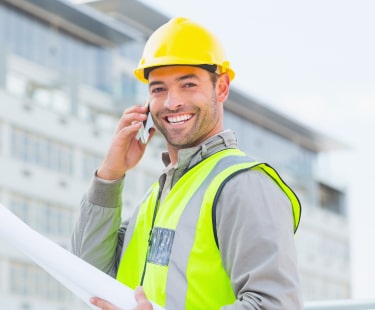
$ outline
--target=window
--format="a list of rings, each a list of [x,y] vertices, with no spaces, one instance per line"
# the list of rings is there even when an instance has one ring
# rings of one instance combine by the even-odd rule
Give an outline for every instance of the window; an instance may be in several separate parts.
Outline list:
[[[72,300],[72,295],[52,277],[42,269],[36,265],[18,261],[12,261],[10,264],[9,274],[10,284],[9,286],[11,294],[49,300],[62,300],[67,301]]]
[[[15,128],[11,128],[11,155],[15,158],[25,162],[32,163],[45,168],[65,174],[69,175],[73,175],[73,148],[70,146],[62,144],[44,137],[39,136],[21,129]]]
[[[34,18],[26,13],[16,10],[9,6],[0,6],[0,45],[4,45],[8,46],[11,52],[24,58],[50,69],[55,70],[68,79],[88,84],[110,93],[113,93],[112,64],[112,55],[113,49],[108,49],[88,43],[54,26]],[[41,100],[45,100],[44,93],[39,94]]]
[[[65,237],[70,235],[74,224],[74,215],[72,210],[63,206],[43,201],[22,195],[14,193],[10,195],[10,200],[9,207],[14,213],[31,227],[41,233],[50,236],[67,239]]]
[[[345,215],[345,210],[343,201],[344,197],[343,193],[336,189],[331,187],[331,186],[321,183],[319,183],[320,205],[322,208],[340,215]]]
[[[298,180],[305,179],[303,180],[311,179],[315,158],[313,152],[310,151],[279,135],[264,128],[258,126],[248,120],[242,118],[238,115],[226,110],[224,121],[226,128],[230,128],[235,132],[239,142],[239,147],[257,160],[265,161],[273,166],[277,169],[283,169],[294,175]]]
[[[98,169],[100,164],[101,164],[103,157],[103,156],[87,152],[83,152],[82,159],[82,177],[85,179],[89,179],[93,176],[94,172]]]
[[[130,41],[132,42],[127,42],[121,46],[120,45],[119,51],[120,55],[124,57],[129,59],[135,63],[138,63],[139,59],[139,55],[143,54],[142,53],[145,42],[141,41]]]

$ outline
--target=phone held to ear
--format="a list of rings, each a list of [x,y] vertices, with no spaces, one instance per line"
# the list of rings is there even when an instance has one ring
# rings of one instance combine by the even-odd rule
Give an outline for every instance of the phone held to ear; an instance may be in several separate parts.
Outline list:
[[[150,128],[152,128],[154,124],[152,118],[149,108],[149,103],[148,105],[147,118],[143,123],[141,127],[138,132],[137,137],[138,141],[140,139],[143,144],[146,144],[148,140],[149,136],[149,132]]]

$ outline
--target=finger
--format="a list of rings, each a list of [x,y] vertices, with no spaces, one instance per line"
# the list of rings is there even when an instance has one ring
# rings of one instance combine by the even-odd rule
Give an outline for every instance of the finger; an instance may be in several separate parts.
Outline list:
[[[143,122],[147,117],[146,113],[147,111],[147,107],[143,106],[135,106],[133,107],[128,109],[124,111],[118,123],[116,131],[117,132],[124,128],[138,122]]]
[[[131,107],[125,110],[124,109],[123,115],[127,114],[136,113],[143,113],[147,112],[148,108],[147,106],[143,105],[135,105]]]
[[[96,297],[92,297],[91,299],[90,297],[90,303],[96,306],[101,309],[103,309],[104,303],[105,302],[101,299]]]
[[[104,300],[97,297],[93,297],[91,298],[90,299],[90,303],[94,305],[103,310],[121,310],[121,309]]]
[[[136,136],[138,132],[142,125],[142,123],[140,122],[136,122],[129,125],[118,129],[118,132],[115,134],[120,137],[121,137],[122,140],[130,140]]]
[[[142,309],[146,310],[152,310],[153,308],[152,304],[151,303],[147,298],[145,293],[142,287],[140,286],[136,288],[135,293],[135,298],[137,302],[138,306],[142,307]]]
[[[132,149],[133,152],[138,152],[136,153],[140,155],[143,154],[147,144],[148,143],[144,144],[140,138],[136,138],[142,125],[141,123],[137,123],[122,129],[117,135],[117,140],[116,145],[127,152],[128,150]],[[148,142],[150,138],[151,137],[149,137]]]
[[[142,287],[140,286],[136,288],[135,293],[135,298],[138,303],[139,303],[143,301],[147,301],[147,298],[145,293]]]

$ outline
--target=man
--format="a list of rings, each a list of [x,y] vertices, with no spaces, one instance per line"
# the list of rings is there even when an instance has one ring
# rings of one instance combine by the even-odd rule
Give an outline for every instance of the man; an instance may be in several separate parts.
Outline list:
[[[123,180],[127,172],[139,163],[146,147],[136,136],[146,116],[147,106],[133,106],[123,113],[108,152],[82,202],[81,213],[73,237],[73,249],[74,253],[136,290],[137,309],[152,309],[149,299],[168,309],[302,309],[302,305],[294,239],[300,216],[299,200],[271,167],[253,161],[238,149],[234,133],[223,128],[223,105],[229,94],[230,81],[234,78],[234,73],[225,57],[224,50],[213,34],[201,26],[185,18],[174,18],[154,32],[145,46],[143,56],[135,73],[136,77],[149,85],[149,109],[156,127],[166,139],[167,152],[162,156],[166,167],[158,182],[153,185],[129,221],[121,223],[121,196]],[[102,309],[119,309],[105,301],[93,297],[91,302]],[[150,138],[156,132],[152,128]]]

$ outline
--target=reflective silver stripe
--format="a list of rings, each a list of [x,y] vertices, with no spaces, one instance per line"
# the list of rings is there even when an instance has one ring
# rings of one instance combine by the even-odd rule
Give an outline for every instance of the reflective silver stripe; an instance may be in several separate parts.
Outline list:
[[[121,260],[132,237],[135,229],[135,226],[137,222],[137,217],[141,206],[143,202],[150,198],[152,191],[155,187],[153,185],[146,193],[140,203],[136,207],[136,209],[134,210],[132,215],[127,226],[123,243],[121,251],[121,257],[119,262],[118,263],[118,267],[120,264]],[[117,269],[116,273],[116,275],[118,271]]]
[[[196,227],[199,217],[201,207],[206,190],[216,176],[221,172],[227,168],[234,165],[253,161],[248,156],[237,156],[229,155],[218,161],[218,162],[203,182],[199,189],[194,194],[185,208],[177,225],[173,243],[171,256],[169,262],[166,290],[167,294],[165,308],[168,309],[185,309],[185,305],[187,289],[187,285],[186,272],[190,253],[194,244]]]

